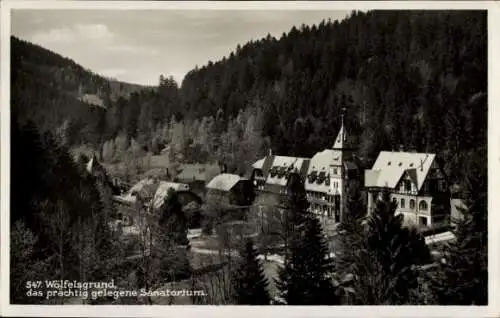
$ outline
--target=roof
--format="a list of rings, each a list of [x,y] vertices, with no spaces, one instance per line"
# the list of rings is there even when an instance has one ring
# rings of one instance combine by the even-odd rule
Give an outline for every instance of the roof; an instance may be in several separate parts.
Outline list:
[[[291,169],[295,170],[296,169],[299,174],[305,174],[310,163],[310,159],[306,158],[295,157],[281,156],[275,156],[270,168],[275,167],[283,169]],[[266,179],[266,183],[278,185],[282,186],[286,186],[288,178],[285,176],[280,177],[279,175],[273,175],[269,173]]]
[[[257,161],[253,164],[252,165],[253,168],[260,169],[262,170],[264,164],[265,158],[263,158]]]
[[[338,133],[333,146],[332,148],[335,149],[343,149],[345,145],[347,135],[344,126],[343,122]]]
[[[244,180],[248,180],[248,179],[240,177],[239,175],[224,173],[222,173],[213,178],[206,186],[208,189],[212,189],[226,191],[230,191],[239,181]]]
[[[427,245],[443,242],[451,241],[456,239],[456,237],[454,233],[450,231],[447,231],[447,232],[431,235],[424,238]]]
[[[198,180],[207,182],[211,180],[213,176],[218,175],[221,171],[220,167],[216,164],[183,164],[178,168],[182,171],[176,176],[180,180]]]
[[[332,148],[336,150],[347,149],[352,149],[353,147],[353,140],[352,136],[349,135],[346,128],[345,127],[344,123],[342,123]]]
[[[154,208],[158,209],[162,205],[166,198],[170,189],[172,189],[175,191],[185,191],[189,190],[189,186],[187,184],[179,183],[168,182],[164,181],[160,181],[153,198],[153,204]]]
[[[315,170],[318,174],[324,172],[326,176],[330,176],[330,167],[342,168],[342,167],[348,170],[353,170],[357,169],[357,165],[353,162],[347,161],[343,157],[343,152],[339,150],[326,149],[322,151],[317,153],[313,156],[311,160],[307,171],[307,175],[310,175]],[[308,191],[322,192],[326,193],[335,194],[332,192],[333,188],[330,184],[323,182],[321,184],[317,184],[316,181],[310,182],[306,179],[305,185],[305,189]]]
[[[415,183],[418,190],[420,190],[426,178],[432,164],[435,158],[435,154],[425,153],[401,152],[396,152],[382,151],[379,155],[371,170],[365,170],[365,186],[370,187],[382,187],[395,188],[405,172],[407,172],[410,177]]]
[[[185,191],[189,190],[189,186],[187,184],[162,181],[158,182],[151,178],[141,180],[132,187],[124,194],[120,196],[115,196],[114,198],[119,201],[125,203],[135,203],[137,199],[137,194],[147,190],[147,186],[151,186],[151,189],[154,189],[153,200],[153,206],[158,209],[163,203],[164,200],[168,193],[168,191],[171,187],[174,191]],[[157,186],[154,184],[157,183]]]

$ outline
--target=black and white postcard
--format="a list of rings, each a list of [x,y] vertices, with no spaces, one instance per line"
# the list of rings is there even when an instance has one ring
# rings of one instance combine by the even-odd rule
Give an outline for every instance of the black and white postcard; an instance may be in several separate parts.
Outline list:
[[[2,315],[163,316],[305,316],[498,316],[498,232],[495,222],[495,175],[499,156],[493,97],[497,88],[492,84],[495,46],[493,26],[500,17],[495,2],[432,3],[264,2],[7,1],[2,4],[2,150],[1,155]]]

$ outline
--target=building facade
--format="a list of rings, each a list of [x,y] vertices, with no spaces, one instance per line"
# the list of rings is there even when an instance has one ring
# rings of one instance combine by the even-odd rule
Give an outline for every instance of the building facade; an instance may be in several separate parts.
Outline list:
[[[207,190],[207,202],[211,202],[219,204],[223,206],[247,206],[252,204],[255,197],[254,189],[250,180],[234,174],[222,173],[213,178],[206,186]]]
[[[401,151],[395,152],[383,151],[379,155],[372,168],[365,171],[365,188],[367,192],[367,214],[373,213],[377,200],[381,197],[383,191],[389,191],[391,199],[397,204],[396,213],[403,215],[405,224],[425,228],[449,224],[450,202],[450,196],[448,182],[444,173],[434,154],[427,153],[405,152]]]
[[[257,189],[262,192],[273,193],[277,195],[285,195],[287,191],[288,179],[290,172],[297,172],[304,181],[304,185],[308,201],[310,203],[309,210],[319,216],[338,222],[343,218],[346,189],[351,182],[359,180],[359,168],[354,158],[354,153],[351,139],[348,135],[342,119],[341,127],[331,149],[326,149],[317,153],[311,158],[306,158],[282,156],[275,156],[271,153],[253,164],[252,178]]]
[[[347,193],[346,190],[350,183],[357,180],[358,176],[358,167],[354,160],[354,153],[343,123],[332,148],[333,149],[326,149],[315,154],[311,159],[307,174],[305,180],[305,188],[311,211],[320,216],[335,220],[336,223],[341,221],[344,211],[344,206]]]

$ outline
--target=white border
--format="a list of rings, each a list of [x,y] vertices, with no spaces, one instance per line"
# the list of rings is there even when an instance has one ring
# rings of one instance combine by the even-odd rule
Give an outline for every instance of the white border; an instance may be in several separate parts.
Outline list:
[[[403,316],[414,317],[500,317],[499,296],[500,287],[499,278],[500,262],[499,258],[500,238],[497,225],[499,201],[493,189],[500,189],[500,183],[498,176],[500,126],[494,122],[500,115],[494,101],[500,101],[500,63],[492,58],[500,55],[500,38],[493,36],[493,31],[499,29],[500,13],[500,4],[492,1],[441,1],[389,2],[323,2],[319,1],[275,2],[214,2],[104,1],[5,1],[1,3],[1,86],[0,112],[1,116],[1,198],[0,202],[1,212],[1,284],[0,315],[5,316],[65,316],[114,317],[131,316],[144,317],[159,316],[204,317],[239,316],[243,317],[270,316],[282,314],[292,317],[327,317],[336,316],[349,317],[368,316],[399,317]],[[488,110],[488,172],[489,202],[489,307],[464,306],[407,306],[403,307],[381,306],[350,306],[328,307],[310,306],[306,307],[284,306],[257,307],[243,306],[84,306],[80,305],[52,306],[9,305],[9,234],[10,214],[9,210],[10,192],[10,109],[9,105],[10,81],[10,9],[101,9],[124,10],[151,9],[219,10],[350,10],[389,9],[488,9]]]

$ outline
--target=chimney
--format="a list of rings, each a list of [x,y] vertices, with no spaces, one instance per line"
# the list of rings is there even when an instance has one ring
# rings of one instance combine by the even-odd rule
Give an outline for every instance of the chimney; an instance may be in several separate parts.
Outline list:
[[[272,156],[272,150],[270,147],[268,150],[268,156]]]
[[[400,152],[404,152],[404,147],[401,143],[399,146],[399,150]]]

